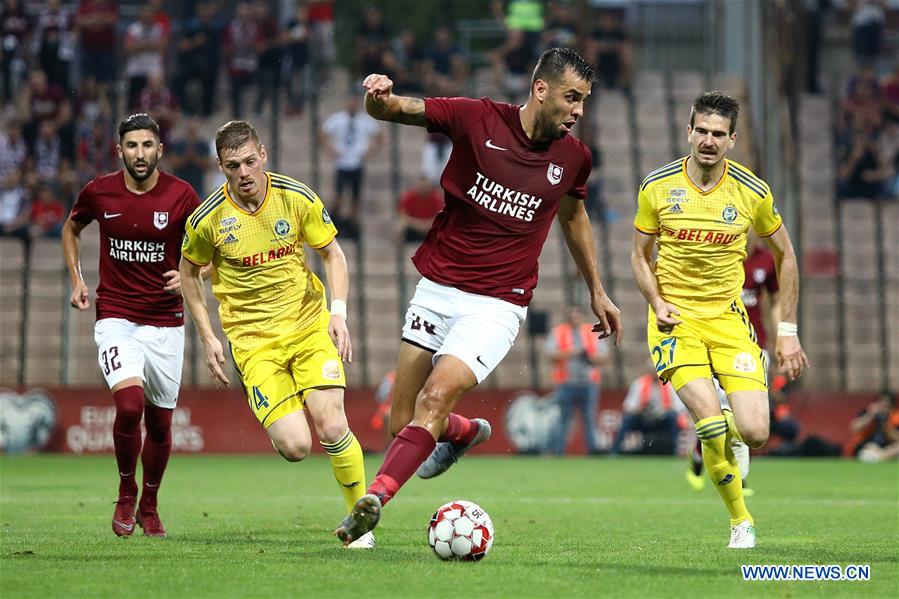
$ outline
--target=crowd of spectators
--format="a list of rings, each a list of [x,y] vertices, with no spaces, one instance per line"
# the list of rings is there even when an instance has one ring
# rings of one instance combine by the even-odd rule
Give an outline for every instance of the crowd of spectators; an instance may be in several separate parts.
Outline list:
[[[837,170],[837,194],[840,199],[860,198],[865,199],[899,198],[899,62],[894,55],[892,64],[887,60],[884,41],[887,2],[883,0],[852,0],[851,5],[851,43],[855,72],[849,77],[839,105],[836,140],[838,157]]]
[[[0,231],[26,239],[55,234],[57,226],[35,227],[30,215],[39,198],[53,196],[63,205],[63,217],[80,187],[96,175],[118,169],[115,125],[124,114],[144,111],[158,120],[166,149],[163,166],[185,175],[203,195],[203,171],[212,164],[208,148],[201,149],[195,118],[207,118],[218,112],[230,118],[256,118],[277,106],[273,99],[283,96],[285,117],[303,113],[313,81],[318,87],[329,80],[330,66],[336,60],[334,0],[298,0],[282,14],[272,12],[279,4],[264,0],[243,0],[233,4],[218,0],[197,0],[177,8],[160,0],[126,5],[115,0],[48,1],[28,4],[20,0],[1,0],[0,19],[3,115],[0,139]],[[531,71],[542,49],[557,45],[583,46],[594,62],[601,65],[601,86],[626,88],[630,62],[627,36],[616,12],[596,20],[599,26],[583,42],[577,39],[575,3],[545,3],[540,0],[495,0],[489,7],[504,40],[487,57],[503,74],[497,81],[500,94],[518,102],[526,95]],[[459,45],[458,34],[449,24],[437,24],[426,34],[388,24],[378,3],[360,10],[350,71],[353,79],[370,72],[385,72],[395,80],[397,92],[433,96],[474,95],[470,55]],[[335,217],[344,222],[351,237],[358,225],[362,168],[382,142],[367,122],[336,116],[318,138],[340,163],[335,178]],[[430,135],[426,142],[419,171],[436,186],[452,146],[444,136]],[[362,151],[358,159],[350,160],[349,147]],[[340,122],[356,124],[341,134]],[[45,211],[40,218],[44,225],[50,220]],[[356,135],[354,144],[343,143]]]
[[[159,122],[166,150],[164,165],[190,181],[203,194],[203,174],[212,164],[207,141],[200,140],[195,117],[207,117],[220,110],[233,117],[244,116],[244,96],[254,93],[250,106],[259,114],[282,89],[286,89],[288,114],[302,112],[312,59],[325,71],[335,56],[333,38],[334,0],[300,0],[295,11],[280,25],[266,0],[241,1],[231,11],[223,0],[198,0],[177,10],[159,0],[126,5],[113,0],[81,0],[74,5],[55,0],[27,5],[20,0],[4,0],[0,8],[2,127],[0,134],[0,234],[17,236],[29,242],[37,236],[56,236],[78,190],[93,177],[119,168],[115,125],[124,113],[147,112]],[[226,73],[231,106],[218,100],[220,72]]]

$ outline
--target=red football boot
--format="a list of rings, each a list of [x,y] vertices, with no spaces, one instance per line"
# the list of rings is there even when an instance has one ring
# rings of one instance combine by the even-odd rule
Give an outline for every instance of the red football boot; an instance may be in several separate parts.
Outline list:
[[[144,536],[159,537],[167,537],[166,531],[155,508],[143,508],[138,511],[137,516],[137,521],[143,530]]]
[[[120,537],[127,537],[133,534],[135,526],[135,497],[125,496],[118,499],[112,521],[112,529],[115,534]]]

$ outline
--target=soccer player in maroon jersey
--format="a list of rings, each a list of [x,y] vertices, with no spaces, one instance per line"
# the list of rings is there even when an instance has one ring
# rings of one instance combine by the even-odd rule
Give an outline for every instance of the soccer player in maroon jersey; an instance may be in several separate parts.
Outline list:
[[[604,292],[598,271],[591,226],[583,204],[592,161],[589,148],[569,134],[582,113],[594,79],[591,66],[573,50],[556,47],[543,53],[533,74],[530,95],[524,107],[495,102],[489,99],[403,97],[392,94],[393,83],[386,75],[372,74],[364,79],[366,110],[377,119],[419,126],[448,135],[453,142],[453,151],[440,181],[445,193],[445,206],[412,260],[422,276],[406,316],[397,368],[390,431],[395,435],[374,482],[334,533],[347,544],[376,526],[382,507],[414,473],[425,479],[441,474],[467,450],[490,437],[490,424],[484,419],[471,420],[451,411],[461,396],[486,378],[511,348],[527,310],[538,276],[538,257],[556,214],[570,251],[589,289],[592,310],[600,322],[594,328],[601,338],[621,333],[619,311]]]
[[[157,511],[157,494],[170,454],[172,417],[179,390],[183,361],[184,321],[178,264],[186,219],[199,204],[199,197],[188,183],[155,168],[163,152],[158,124],[147,114],[133,114],[120,123],[118,151],[125,168],[91,180],[80,193],[62,231],[63,249],[72,287],[70,304],[79,311],[90,308],[89,291],[82,277],[79,248],[81,231],[92,221],[97,219],[101,238],[95,332],[99,365],[115,400],[116,414],[113,426],[114,447],[120,478],[119,495],[112,521],[114,534],[126,537],[134,533],[136,504],[138,508],[136,521],[150,537],[167,535]],[[139,504],[135,470],[139,456],[143,467],[143,484]],[[140,423],[143,416],[148,436],[143,443]]]

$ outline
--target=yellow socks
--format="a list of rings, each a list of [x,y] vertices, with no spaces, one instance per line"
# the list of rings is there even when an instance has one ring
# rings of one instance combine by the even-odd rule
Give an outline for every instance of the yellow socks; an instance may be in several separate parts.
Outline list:
[[[347,512],[350,512],[356,501],[364,495],[366,489],[363,456],[361,447],[351,430],[348,430],[341,439],[333,443],[321,443],[329,457],[335,476],[345,500]]]
[[[728,423],[724,415],[718,415],[703,419],[696,423],[696,433],[702,445],[703,460],[710,477],[722,498],[730,514],[731,524],[735,525],[745,520],[753,521],[744,503],[740,473],[732,451],[727,443]]]

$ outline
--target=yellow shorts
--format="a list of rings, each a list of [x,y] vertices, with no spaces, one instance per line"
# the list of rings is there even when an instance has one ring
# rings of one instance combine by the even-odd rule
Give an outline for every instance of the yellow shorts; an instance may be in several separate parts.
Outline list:
[[[323,310],[323,317],[316,325],[282,338],[254,351],[242,353],[232,349],[233,358],[241,378],[250,407],[263,427],[267,428],[287,414],[304,409],[306,391],[319,388],[346,387],[343,365],[338,353],[328,333],[329,313]]]
[[[740,299],[733,302],[727,311],[714,318],[699,318],[682,312],[678,317],[683,322],[675,327],[669,335],[658,331],[655,313],[650,306],[648,313],[647,338],[651,356],[660,379],[671,382],[676,391],[694,379],[716,377],[727,394],[737,391],[767,391],[766,371],[767,367],[765,355],[757,344],[755,332]]]

